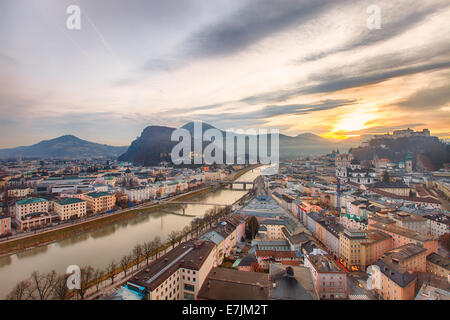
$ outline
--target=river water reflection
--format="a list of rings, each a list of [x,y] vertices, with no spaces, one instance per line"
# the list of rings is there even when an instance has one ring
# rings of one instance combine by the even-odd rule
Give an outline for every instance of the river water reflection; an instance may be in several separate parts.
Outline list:
[[[133,218],[102,227],[93,231],[81,233],[63,240],[8,256],[0,257],[0,298],[4,299],[17,282],[28,278],[34,270],[44,273],[55,269],[58,273],[64,273],[67,267],[72,264],[81,266],[88,265],[103,269],[114,259],[117,264],[123,256],[131,253],[132,248],[137,244],[141,244],[158,236],[163,240],[167,239],[167,235],[174,230],[181,230],[190,223],[194,216],[202,216],[211,206],[196,204],[171,205],[162,210],[148,212],[144,209],[142,214]],[[241,190],[220,189],[209,193],[190,198],[188,202],[231,204],[248,192]],[[261,170],[256,169],[243,175],[238,180],[245,181],[254,180]],[[184,206],[186,216],[176,215],[168,212],[182,213]]]

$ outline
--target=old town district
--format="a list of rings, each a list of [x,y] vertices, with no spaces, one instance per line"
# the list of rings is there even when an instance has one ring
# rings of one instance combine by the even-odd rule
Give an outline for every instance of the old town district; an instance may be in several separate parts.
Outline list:
[[[416,172],[413,168],[411,159],[407,157],[402,163],[393,163],[388,159],[376,159],[360,162],[351,155],[334,151],[327,155],[280,162],[278,174],[261,172],[243,202],[205,230],[185,241],[181,239],[168,250],[122,282],[97,295],[96,299],[119,300],[265,300],[269,299],[324,300],[447,300],[450,296],[450,266],[448,253],[449,233],[449,184],[448,171]],[[46,219],[62,221],[89,214],[104,214],[118,209],[119,201],[135,206],[147,201],[155,201],[201,187],[216,180],[225,180],[235,169],[220,166],[195,170],[164,168],[143,169],[126,164],[109,164],[109,169],[74,176],[75,164],[60,165],[59,169],[47,170],[48,177],[38,176],[42,169],[19,173],[24,166],[29,168],[34,164],[17,163],[3,166],[4,172],[14,172],[15,176],[4,180],[3,205],[10,209],[2,214],[2,233],[9,232],[9,236],[49,223]],[[26,183],[32,180],[39,181],[19,187],[8,182],[20,180]],[[16,230],[7,229],[13,218]],[[29,197],[40,192],[42,197]],[[47,167],[56,166],[47,162]]]

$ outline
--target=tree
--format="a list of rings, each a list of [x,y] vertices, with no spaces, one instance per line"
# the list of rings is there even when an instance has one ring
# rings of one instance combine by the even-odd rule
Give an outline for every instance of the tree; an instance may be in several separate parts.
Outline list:
[[[9,300],[27,300],[31,298],[31,288],[32,286],[30,280],[22,280],[24,281],[20,281],[8,295],[6,299]]]
[[[48,300],[51,296],[53,288],[57,278],[56,272],[54,270],[49,273],[41,275],[36,271],[32,273],[31,277],[31,281],[33,286],[33,291],[36,295],[36,299],[41,300]]]
[[[142,246],[139,244],[137,244],[133,249],[132,255],[136,262],[136,267],[137,267],[136,271],[139,267],[139,259],[142,255]]]
[[[78,290],[79,295],[81,300],[84,299],[85,295],[90,283],[94,278],[94,269],[90,266],[86,266],[81,268],[80,279],[80,287]]]
[[[132,260],[132,257],[128,255],[126,255],[121,259],[120,264],[121,268],[124,273],[125,278],[126,277],[126,273],[129,265]]]
[[[158,236],[156,236],[153,241],[155,250],[156,250],[156,258],[158,258],[159,252],[159,250],[162,245],[161,238]]]
[[[64,274],[57,277],[53,287],[52,294],[52,299],[63,300],[64,300],[68,297],[70,290],[68,289],[67,282],[69,276],[68,274]]]
[[[178,232],[174,231],[173,231],[169,233],[168,238],[170,243],[171,243],[173,249],[174,247],[178,237]]]
[[[107,273],[108,273],[111,280],[111,284],[114,284],[115,272],[115,271],[117,267],[116,262],[115,264],[114,259],[107,267]]]
[[[182,233],[183,237],[184,236],[186,242],[189,238],[191,230],[190,225],[189,227],[188,225],[184,227]]]
[[[146,262],[148,266],[149,263],[149,259],[154,250],[154,245],[153,241],[148,241],[150,242],[145,242],[142,246],[143,251],[146,258]]]
[[[385,171],[384,171],[382,179],[382,181],[387,183],[390,182],[390,176],[387,170]]]
[[[193,219],[190,223],[190,225],[192,233],[196,232],[198,238],[199,232],[199,226],[198,221],[197,219]]]
[[[99,269],[98,269],[94,272],[94,276],[96,283],[96,288],[97,292],[99,291],[99,287],[101,283],[102,279],[104,275],[104,271]]]
[[[255,216],[251,216],[247,221],[246,228],[248,231],[248,236],[250,239],[254,239],[259,229],[259,224]]]

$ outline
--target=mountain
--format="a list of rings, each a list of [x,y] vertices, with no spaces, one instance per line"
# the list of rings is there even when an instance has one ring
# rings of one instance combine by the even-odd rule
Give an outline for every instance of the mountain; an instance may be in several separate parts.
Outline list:
[[[440,141],[438,137],[430,136],[412,136],[393,139],[378,138],[369,141],[368,146],[353,148],[352,153],[355,158],[359,160],[373,159],[376,155],[379,158],[386,158],[396,162],[403,160],[410,154],[413,162],[413,168],[416,170],[425,170],[432,171],[441,169],[445,163],[450,163],[450,144]]]
[[[118,160],[121,161],[131,162],[135,164],[139,164],[147,166],[156,165],[162,161],[170,161],[170,157],[169,154],[173,147],[179,142],[171,142],[171,134],[176,129],[162,126],[148,126],[143,131],[140,137],[133,141],[126,152],[119,156]]]
[[[143,165],[156,165],[162,161],[171,161],[170,154],[171,150],[179,142],[170,140],[171,135],[175,128],[156,126],[148,126],[143,131],[140,137],[135,140],[124,154],[119,157],[119,161],[125,161]],[[279,135],[279,139],[280,159],[293,159],[301,156],[326,154],[337,148],[343,149],[358,145],[360,143],[355,141],[351,144],[346,145],[341,142],[336,142],[330,139],[326,139],[311,133],[305,133],[294,136],[289,136],[282,134]],[[206,123],[202,123],[202,133],[209,129],[216,129],[221,132],[225,146],[226,140],[226,132]],[[194,123],[190,122],[181,127],[191,133],[192,138],[194,135]],[[245,148],[245,154],[239,155],[248,157],[249,142],[247,137]],[[267,138],[268,146],[268,152],[270,155],[271,145],[271,137],[269,133]],[[207,141],[203,141],[203,149],[211,143]],[[237,156],[237,147],[235,144],[235,159]],[[190,146],[194,145],[193,138]]]
[[[126,151],[127,147],[110,146],[105,144],[99,144],[80,139],[72,135],[66,135],[50,140],[45,140],[33,145],[6,149],[0,149],[0,158],[15,158],[19,157],[26,158],[63,158],[78,159],[91,158],[112,157],[116,157]]]

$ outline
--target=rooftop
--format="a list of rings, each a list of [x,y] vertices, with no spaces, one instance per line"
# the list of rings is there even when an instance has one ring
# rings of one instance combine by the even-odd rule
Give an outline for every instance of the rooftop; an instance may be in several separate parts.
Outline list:
[[[213,300],[267,300],[269,293],[269,275],[265,273],[249,272],[217,267],[212,269],[205,280],[197,296],[198,299]]]
[[[27,198],[16,202],[16,204],[21,205],[34,203],[45,202],[48,200],[41,198]]]
[[[426,252],[427,250],[424,248],[411,243],[393,249],[389,251],[384,253],[383,260],[384,258],[386,262],[391,263],[395,263],[402,262],[415,256]]]
[[[380,268],[380,270],[383,274],[394,282],[401,287],[404,288],[411,284],[417,278],[401,268],[397,268],[390,264],[389,264],[382,260],[378,260],[378,261],[373,264],[376,265]]]
[[[84,202],[86,201],[76,198],[62,198],[55,201],[60,205],[65,205]]]
[[[287,266],[279,264],[270,264],[270,284],[269,299],[274,300],[319,300],[309,268],[297,266]]]
[[[441,267],[445,269],[450,270],[450,259],[444,257],[436,253],[431,253],[431,254],[427,256],[427,261],[440,266]]]
[[[111,196],[112,194],[108,192],[90,192],[92,193],[87,193],[86,196],[88,196],[92,198],[97,198],[105,196]]]
[[[155,289],[176,271],[180,268],[184,268],[194,270],[199,270],[214,247],[214,243],[206,240],[189,240],[189,241],[182,243],[155,261],[151,263],[149,267],[140,272],[129,280],[130,283],[145,287],[150,291]]]
[[[391,224],[387,225],[380,223],[377,222],[369,226],[369,228],[378,229],[382,230],[386,232],[390,232],[405,237],[419,241],[430,241],[434,239],[432,236],[421,234],[417,232],[394,225]]]

